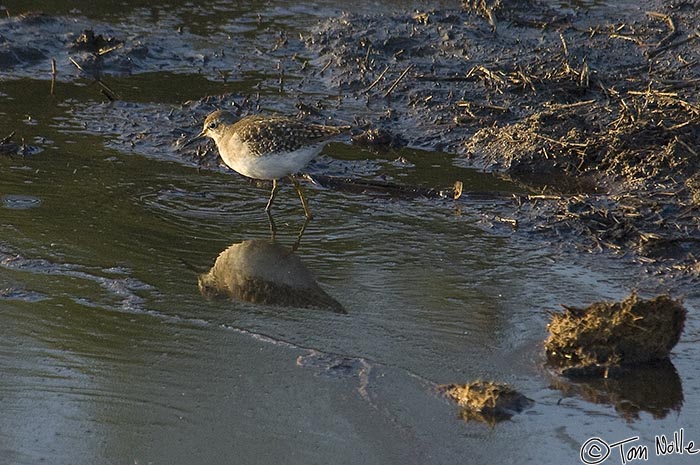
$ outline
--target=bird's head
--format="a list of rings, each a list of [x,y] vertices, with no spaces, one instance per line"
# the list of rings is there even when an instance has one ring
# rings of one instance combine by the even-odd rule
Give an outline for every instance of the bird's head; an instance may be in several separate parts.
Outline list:
[[[202,131],[192,139],[186,142],[184,145],[189,145],[197,140],[207,137],[212,138],[216,144],[222,138],[226,127],[236,122],[237,118],[229,112],[221,110],[216,110],[207,116],[204,122]]]

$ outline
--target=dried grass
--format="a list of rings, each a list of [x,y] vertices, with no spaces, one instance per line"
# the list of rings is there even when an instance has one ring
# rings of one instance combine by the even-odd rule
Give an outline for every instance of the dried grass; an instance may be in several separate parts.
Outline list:
[[[597,302],[583,309],[568,307],[564,313],[554,314],[548,326],[550,335],[544,344],[548,360],[552,364],[562,369],[564,374],[573,375],[582,375],[607,376],[610,370],[625,366],[649,363],[667,359],[671,350],[679,340],[687,313],[682,304],[666,295],[662,295],[649,300],[640,299],[635,293],[622,302]]]

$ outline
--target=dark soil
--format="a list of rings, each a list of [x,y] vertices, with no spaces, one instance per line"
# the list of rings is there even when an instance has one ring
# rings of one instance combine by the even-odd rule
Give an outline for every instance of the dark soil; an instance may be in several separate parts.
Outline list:
[[[475,166],[502,172],[549,195],[521,199],[514,216],[521,229],[543,232],[563,243],[573,242],[581,251],[618,251],[670,276],[687,275],[694,281],[700,274],[700,173],[699,31],[700,3],[693,1],[642,0],[634,7],[615,7],[571,11],[555,10],[535,0],[464,0],[464,11],[427,11],[389,17],[351,15],[325,22],[307,41],[308,47],[318,52],[327,66],[323,75],[329,85],[384,114],[373,123],[407,137],[409,144],[463,153]]]

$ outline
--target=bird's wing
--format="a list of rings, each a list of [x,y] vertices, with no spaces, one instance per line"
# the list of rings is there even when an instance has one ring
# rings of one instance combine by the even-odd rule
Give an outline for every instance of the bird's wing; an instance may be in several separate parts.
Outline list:
[[[239,121],[237,131],[242,141],[250,144],[252,151],[257,154],[293,151],[303,147],[319,143],[344,131],[347,127],[337,127],[306,123],[296,119],[284,117],[264,116],[266,117],[252,117]]]

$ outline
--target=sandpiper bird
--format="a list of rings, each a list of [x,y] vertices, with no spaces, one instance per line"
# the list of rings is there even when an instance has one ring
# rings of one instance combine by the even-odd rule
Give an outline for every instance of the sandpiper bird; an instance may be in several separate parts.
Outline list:
[[[268,216],[278,188],[277,180],[287,175],[291,180],[301,200],[307,220],[313,216],[299,184],[293,175],[319,154],[323,147],[335,136],[350,129],[350,126],[330,126],[306,123],[289,117],[256,115],[238,118],[226,111],[217,110],[206,117],[201,133],[184,145],[188,145],[198,139],[205,137],[213,139],[225,164],[242,175],[255,179],[272,180],[273,184],[271,193],[265,209]]]

